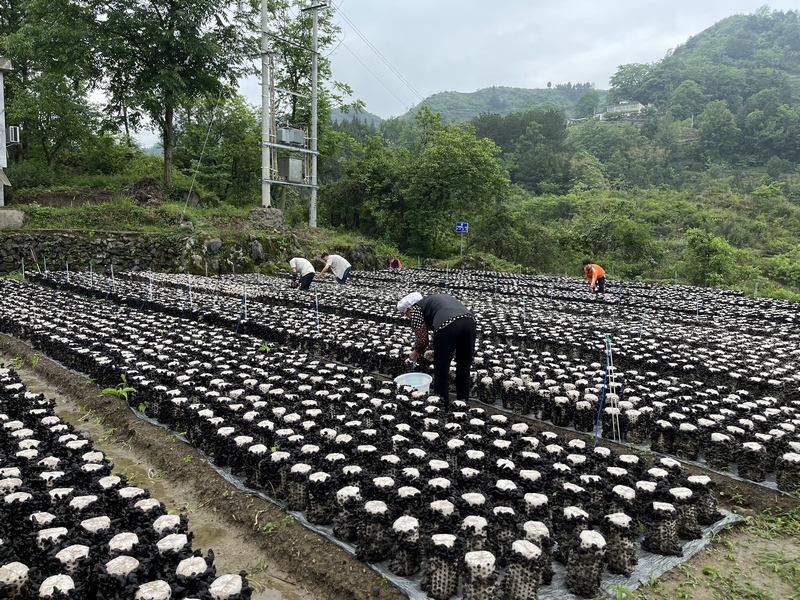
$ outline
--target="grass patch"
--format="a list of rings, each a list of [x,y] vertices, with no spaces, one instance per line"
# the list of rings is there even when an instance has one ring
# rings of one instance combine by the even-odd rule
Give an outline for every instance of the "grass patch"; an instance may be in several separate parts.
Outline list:
[[[788,555],[782,550],[778,551],[761,553],[758,557],[760,567],[770,573],[778,574],[779,578],[791,587],[795,592],[800,593],[800,557],[793,555]]]
[[[157,208],[145,208],[138,205],[129,197],[120,197],[100,204],[86,204],[60,208],[41,206],[34,204],[17,206],[20,210],[24,211],[26,216],[22,229],[27,230],[55,229],[64,230],[106,231],[157,232],[166,232],[175,230],[180,225],[182,207],[175,203],[167,204]]]
[[[789,536],[795,536],[800,534],[800,508],[796,507],[790,510],[785,511],[778,507],[767,509],[755,517],[747,517],[746,524],[748,531],[755,534],[768,539],[774,539],[778,537]]]

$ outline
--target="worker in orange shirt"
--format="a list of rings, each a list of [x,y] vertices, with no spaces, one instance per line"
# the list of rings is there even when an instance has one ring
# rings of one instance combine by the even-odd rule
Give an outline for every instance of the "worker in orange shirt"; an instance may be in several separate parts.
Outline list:
[[[605,279],[605,272],[603,268],[598,265],[594,264],[588,259],[583,261],[583,268],[585,276],[589,282],[592,293],[597,292],[604,293]]]

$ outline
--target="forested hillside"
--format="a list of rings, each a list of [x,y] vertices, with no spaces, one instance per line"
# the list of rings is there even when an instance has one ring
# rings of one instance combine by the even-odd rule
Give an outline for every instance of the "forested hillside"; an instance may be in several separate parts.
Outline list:
[[[607,94],[590,83],[550,83],[547,89],[523,90],[500,85],[468,94],[443,92],[429,98],[408,115],[381,121],[357,111],[363,106],[337,78],[321,52],[318,225],[373,238],[407,257],[457,262],[464,241],[464,264],[493,264],[543,273],[577,273],[581,259],[589,257],[625,277],[734,287],[792,297],[800,291],[800,12],[763,9],[752,15],[734,15],[695,35],[658,62],[623,64],[611,79]],[[253,11],[238,14],[248,27],[211,20],[178,55],[153,51],[160,59],[126,53],[139,38],[121,35],[137,19],[145,36],[160,10],[172,11],[178,20],[192,4],[186,0],[136,4],[138,13],[119,12],[112,20],[64,0],[53,2],[14,3],[0,15],[0,53],[10,57],[16,68],[6,76],[7,123],[21,125],[22,144],[13,148],[7,174],[13,185],[10,196],[32,189],[127,188],[143,175],[159,178],[169,199],[184,201],[190,188],[212,205],[246,207],[260,205],[260,111],[237,94],[230,82],[243,69],[259,28]],[[312,19],[297,8],[298,0],[280,0],[272,4],[277,70],[277,124],[303,127],[310,122],[310,68],[304,54],[286,40],[309,38]],[[272,200],[293,227],[309,222],[309,191],[275,185]],[[130,135],[149,117],[168,143],[163,158],[144,155]],[[320,13],[320,49],[336,44],[338,31],[329,8]],[[235,33],[238,41],[226,54],[235,68],[204,60],[220,40]],[[645,105],[639,112],[597,114],[608,105],[625,101]],[[62,61],[60,48],[87,47],[98,48],[91,61],[81,52]],[[88,99],[96,89],[105,89],[108,101],[99,107]],[[152,29],[152,44],[166,49],[173,42]],[[464,240],[453,232],[456,220],[471,223]]]
[[[440,92],[431,96],[401,117],[410,121],[422,105],[433,111],[441,114],[445,123],[457,123],[470,120],[481,114],[488,113],[501,115],[528,110],[544,104],[551,104],[564,110],[565,114],[572,114],[575,103],[587,92],[594,91],[599,106],[604,100],[607,92],[603,90],[595,90],[592,83],[574,83],[567,82],[553,85],[549,83],[547,89],[531,89],[494,86],[469,93],[450,91]]]

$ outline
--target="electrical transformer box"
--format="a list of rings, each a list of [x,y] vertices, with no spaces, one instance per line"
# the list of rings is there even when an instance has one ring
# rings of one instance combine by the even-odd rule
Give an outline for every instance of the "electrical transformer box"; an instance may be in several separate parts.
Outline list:
[[[298,158],[285,156],[282,156],[278,158],[278,168],[279,176],[287,181],[297,183],[303,183],[303,160]]]
[[[277,135],[277,143],[295,146],[305,146],[305,135],[303,131],[299,129],[289,128],[279,128],[276,133]]]

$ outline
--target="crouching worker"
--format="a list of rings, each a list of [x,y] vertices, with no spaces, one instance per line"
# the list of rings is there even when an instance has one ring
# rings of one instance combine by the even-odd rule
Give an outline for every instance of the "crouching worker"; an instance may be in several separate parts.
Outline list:
[[[597,292],[604,293],[605,279],[605,272],[603,268],[598,265],[594,264],[588,259],[583,261],[584,274],[590,285],[590,289],[592,293]]]
[[[351,270],[351,264],[343,257],[339,255],[331,255],[326,252],[321,254],[321,259],[326,262],[325,266],[320,272],[316,279],[321,279],[322,275],[329,269],[331,270],[336,278],[337,283],[344,285],[346,282]]]
[[[314,278],[316,272],[311,262],[304,258],[299,257],[295,257],[288,260],[292,273],[292,287],[299,287],[300,291],[309,289],[310,285]]]
[[[442,398],[445,408],[449,408],[449,375],[450,365],[454,356],[456,361],[456,399],[467,401],[469,397],[470,381],[470,369],[472,364],[476,339],[476,326],[472,313],[459,301],[449,294],[436,294],[424,297],[417,291],[404,297],[398,302],[397,310],[405,315],[410,319],[415,338],[414,349],[409,354],[409,359],[414,362],[431,346],[433,350],[434,375],[433,380],[434,393]]]

